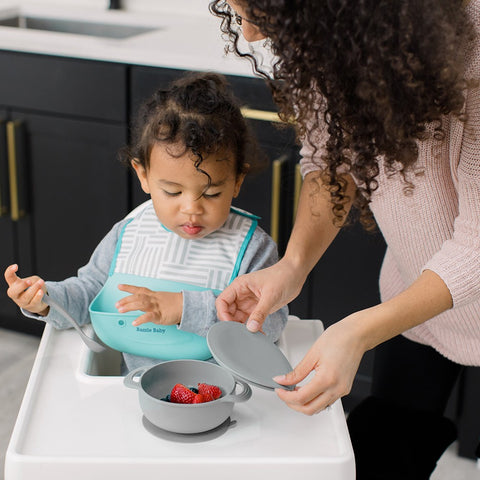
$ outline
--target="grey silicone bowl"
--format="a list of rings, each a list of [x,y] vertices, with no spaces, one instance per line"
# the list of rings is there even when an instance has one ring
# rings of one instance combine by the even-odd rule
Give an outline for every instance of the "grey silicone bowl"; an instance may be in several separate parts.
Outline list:
[[[205,432],[222,424],[231,414],[235,402],[242,402],[248,400],[252,393],[248,384],[235,378],[232,374],[216,364],[194,360],[172,360],[150,367],[141,367],[130,372],[123,381],[126,387],[137,389],[141,408],[147,420],[158,427],[171,432],[186,434]],[[214,401],[189,405],[172,403],[160,400],[170,394],[173,386],[178,383],[191,387],[196,387],[198,383],[205,383],[218,386],[222,391],[222,397]],[[238,395],[235,391],[237,384],[243,388]]]

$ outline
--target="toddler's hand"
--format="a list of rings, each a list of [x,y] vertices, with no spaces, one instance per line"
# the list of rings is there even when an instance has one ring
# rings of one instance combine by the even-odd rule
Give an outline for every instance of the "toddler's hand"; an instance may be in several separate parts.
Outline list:
[[[150,322],[163,325],[176,325],[180,323],[183,310],[183,296],[181,292],[159,292],[153,291],[147,288],[121,284],[117,286],[121,290],[131,294],[118,301],[115,305],[119,312],[123,313],[138,310],[145,312],[144,314],[139,316],[132,324],[135,326],[145,323]]]
[[[7,295],[20,307],[30,312],[38,314],[42,316],[46,316],[49,310],[49,306],[41,300],[46,292],[46,289],[44,280],[37,276],[31,276],[23,279],[17,276],[18,265],[14,264],[9,266],[5,271],[5,279],[9,286],[7,290]]]

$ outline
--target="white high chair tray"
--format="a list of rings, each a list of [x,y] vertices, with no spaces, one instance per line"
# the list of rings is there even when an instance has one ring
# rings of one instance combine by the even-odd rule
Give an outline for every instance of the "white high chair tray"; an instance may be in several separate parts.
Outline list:
[[[321,478],[325,480],[353,480],[355,476],[354,458],[341,402],[337,401],[330,409],[312,417],[296,413],[279,400],[274,392],[254,387],[252,399],[244,403],[235,404],[231,419],[238,422],[216,438],[196,443],[180,443],[155,436],[144,427],[136,390],[125,388],[122,377],[114,374],[109,376],[93,374],[109,359],[119,360],[119,353],[94,354],[85,347],[74,330],[57,331],[47,326],[40,345],[6,455],[5,480],[69,480],[114,478],[118,480],[156,480],[160,477],[187,478],[191,475],[200,480],[262,478],[291,479],[300,476],[305,480]],[[324,328],[319,320],[301,320],[291,316],[278,345],[294,367]]]

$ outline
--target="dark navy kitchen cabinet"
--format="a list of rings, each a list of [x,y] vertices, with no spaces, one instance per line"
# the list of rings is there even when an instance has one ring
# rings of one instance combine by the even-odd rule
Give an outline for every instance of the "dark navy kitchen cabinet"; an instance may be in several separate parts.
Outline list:
[[[0,185],[1,189],[0,248],[2,275],[6,266],[12,263],[19,263],[21,276],[36,274],[47,280],[60,280],[76,274],[77,269],[86,263],[96,245],[114,223],[128,212],[127,189],[127,170],[119,163],[116,153],[127,140],[126,66],[0,51],[0,105],[2,109],[0,139]],[[6,295],[6,283],[0,290],[0,326],[35,333],[42,332],[44,324],[24,318]]]
[[[7,149],[7,131],[6,127],[8,119],[8,113],[5,109],[0,109],[0,265],[3,267],[8,265],[14,261],[17,245],[18,231],[19,225],[11,220],[10,215],[10,204],[9,171],[7,159],[8,154]],[[17,307],[6,297],[6,283],[2,280],[2,287],[0,290],[0,319],[12,319],[17,317]]]

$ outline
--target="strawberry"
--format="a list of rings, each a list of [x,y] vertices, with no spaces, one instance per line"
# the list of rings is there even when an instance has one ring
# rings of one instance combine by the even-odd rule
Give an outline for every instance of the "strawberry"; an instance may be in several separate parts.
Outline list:
[[[174,403],[189,404],[193,403],[196,394],[182,384],[176,384],[173,388],[170,395],[170,402]]]
[[[205,401],[212,401],[217,399],[222,395],[222,391],[221,390],[218,386],[206,384],[204,383],[199,383],[198,385],[198,389],[199,393],[205,397]]]
[[[195,394],[195,396],[192,403],[195,404],[200,403],[204,403],[206,401],[204,395],[200,394]]]

